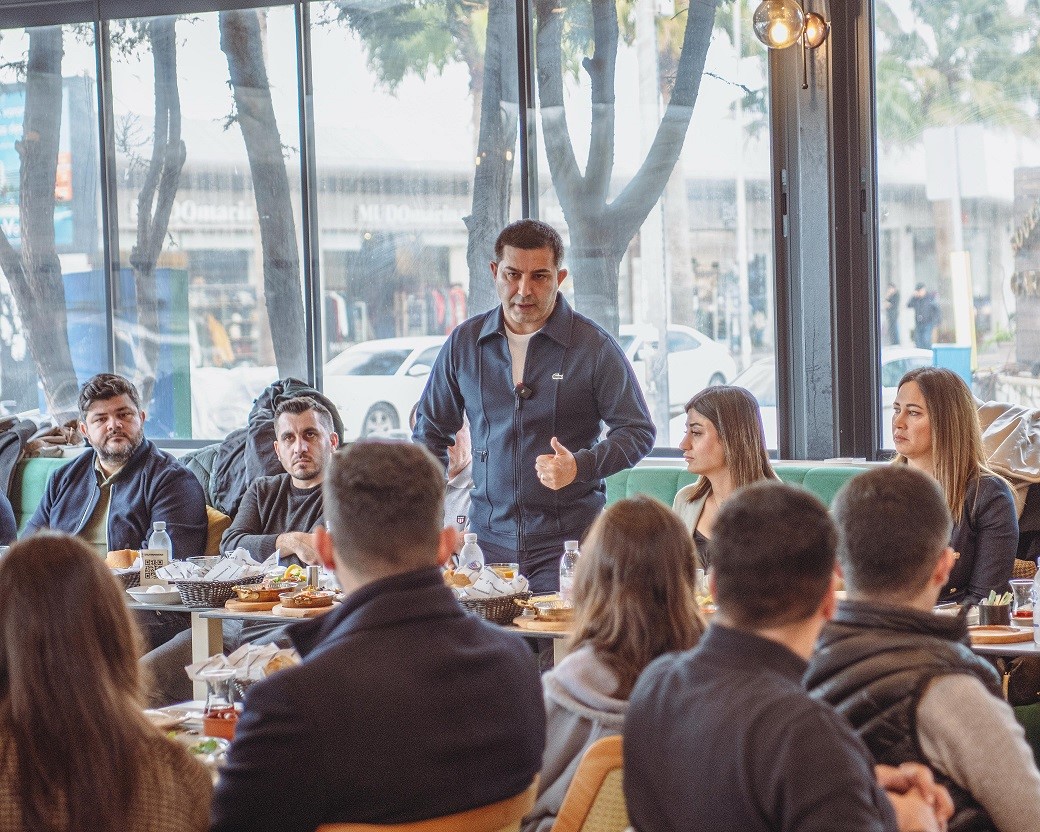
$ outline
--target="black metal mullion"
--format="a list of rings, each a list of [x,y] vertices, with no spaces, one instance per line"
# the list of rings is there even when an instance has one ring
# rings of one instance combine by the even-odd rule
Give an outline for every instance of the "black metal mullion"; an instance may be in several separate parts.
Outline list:
[[[300,139],[301,209],[303,257],[303,285],[305,309],[308,372],[310,384],[321,390],[324,351],[322,290],[320,276],[320,247],[318,237],[317,177],[315,148],[310,23],[310,3],[306,0],[296,3],[295,16],[297,30],[298,106]]]
[[[100,178],[101,215],[105,300],[105,313],[107,367],[114,373],[117,369],[115,363],[116,355],[115,332],[114,326],[120,264],[117,183],[116,179],[114,135],[112,128],[114,121],[111,78],[111,56],[108,21],[98,19],[94,21],[96,43],[95,53],[97,77]]]
[[[523,218],[539,218],[538,194],[537,145],[535,103],[535,75],[532,0],[516,0],[519,124],[520,173],[521,185],[521,213]]]

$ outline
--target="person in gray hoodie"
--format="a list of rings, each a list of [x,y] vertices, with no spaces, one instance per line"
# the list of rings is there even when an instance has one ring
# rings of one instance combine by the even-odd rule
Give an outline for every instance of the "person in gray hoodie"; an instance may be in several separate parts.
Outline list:
[[[552,827],[585,749],[603,737],[622,733],[627,700],[641,671],[655,658],[667,652],[686,650],[696,645],[705,627],[695,597],[697,559],[689,532],[673,512],[653,498],[639,496],[614,503],[593,524],[582,548],[575,577],[575,629],[568,656],[553,670],[542,676],[547,717],[547,738],[536,805],[525,819],[521,832],[548,832]]]

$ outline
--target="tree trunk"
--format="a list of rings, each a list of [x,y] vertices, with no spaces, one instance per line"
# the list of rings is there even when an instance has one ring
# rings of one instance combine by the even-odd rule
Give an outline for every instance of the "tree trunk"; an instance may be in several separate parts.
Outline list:
[[[590,147],[585,174],[580,174],[569,135],[565,111],[562,66],[562,34],[565,17],[554,0],[536,0],[538,78],[543,130],[550,173],[571,233],[571,255],[568,259],[574,278],[576,306],[616,335],[619,312],[617,305],[618,266],[623,252],[662,193],[682,149],[695,105],[715,17],[716,0],[692,0],[687,10],[687,20],[674,88],[652,145],[638,172],[612,203],[606,203],[613,170],[615,105],[614,83],[618,38],[617,10],[613,0],[591,0],[594,38],[594,56],[583,61],[592,86],[592,118]],[[602,266],[593,268],[589,261],[603,259]]]
[[[290,187],[264,59],[259,14],[256,10],[220,12],[221,49],[227,57],[237,116],[246,148],[259,220],[263,258],[265,300],[279,375],[306,378],[305,324],[299,255]]]
[[[29,29],[29,46],[26,81],[23,134],[17,145],[20,162],[20,257],[5,235],[0,232],[0,263],[11,287],[50,413],[59,421],[74,417],[78,411],[78,386],[68,341],[66,305],[61,265],[55,247],[54,218],[54,198],[62,107],[62,31],[60,27]]]
[[[494,242],[499,232],[508,222],[518,116],[518,83],[515,58],[516,20],[514,4],[505,0],[489,0],[488,20],[477,153],[479,163],[475,165],[471,212],[464,220],[468,230],[467,257],[469,276],[468,313],[473,314],[492,309],[498,300],[488,266],[494,255]]]
[[[177,73],[177,57],[175,35],[176,17],[156,17],[147,25],[152,47],[155,98],[155,109],[152,153],[147,173],[138,198],[137,241],[130,254],[130,263],[134,272],[136,295],[136,314],[146,368],[135,367],[143,403],[147,406],[153,393],[159,361],[160,338],[155,270],[167,234],[170,216],[186,155],[185,145],[181,138],[181,110]]]

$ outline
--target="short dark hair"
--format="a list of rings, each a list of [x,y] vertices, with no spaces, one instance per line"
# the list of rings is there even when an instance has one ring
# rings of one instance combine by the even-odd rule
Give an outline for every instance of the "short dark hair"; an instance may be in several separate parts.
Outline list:
[[[716,600],[721,611],[738,627],[757,630],[805,621],[816,612],[831,584],[834,571],[837,534],[826,508],[810,491],[775,481],[761,481],[738,491],[724,503],[715,521],[709,546]]]
[[[366,577],[379,577],[435,564],[443,520],[445,485],[444,466],[423,446],[401,441],[359,440],[347,450],[334,454],[324,485],[324,511],[338,556],[346,566]]]
[[[81,416],[85,417],[91,406],[98,401],[104,401],[122,395],[128,396],[139,412],[142,408],[140,394],[134,384],[126,378],[116,374],[106,373],[101,373],[94,376],[85,383],[81,389],[78,403]]]
[[[494,250],[496,262],[501,261],[506,246],[526,250],[548,248],[552,251],[555,267],[560,268],[564,258],[564,248],[561,236],[552,226],[538,220],[524,219],[510,224],[501,231],[496,240]]]
[[[304,413],[310,410],[314,411],[323,427],[331,434],[335,431],[333,418],[328,408],[315,398],[304,395],[282,400],[277,406],[275,412],[275,425],[280,416],[286,413],[297,415]]]
[[[839,534],[838,557],[847,587],[854,592],[900,600],[913,597],[924,588],[950,538],[952,519],[941,489],[933,478],[908,466],[885,466],[857,476],[846,484],[836,497],[833,508]]]

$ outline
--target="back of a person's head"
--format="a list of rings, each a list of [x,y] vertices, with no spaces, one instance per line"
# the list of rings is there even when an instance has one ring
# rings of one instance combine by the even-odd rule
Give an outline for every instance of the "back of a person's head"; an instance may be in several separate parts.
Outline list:
[[[710,548],[717,606],[736,627],[760,630],[806,621],[814,615],[831,586],[835,562],[836,530],[824,506],[810,491],[775,481],[762,481],[740,490],[724,503],[713,527]]]
[[[854,594],[896,603],[912,599],[924,588],[950,538],[952,520],[941,490],[933,478],[908,466],[884,466],[857,476],[844,486],[835,499],[833,510],[839,533],[838,557],[847,589]]]
[[[344,565],[360,576],[375,578],[436,564],[443,513],[445,470],[425,447],[402,441],[365,440],[354,443],[349,449],[334,454],[324,486],[324,515],[328,522],[336,554]]]
[[[134,796],[140,768],[146,758],[150,728],[142,716],[137,663],[140,641],[119,587],[101,558],[83,540],[63,534],[41,532],[13,545],[0,564],[0,717],[5,735],[12,737],[26,828],[42,828],[35,823],[50,813],[55,797],[62,797],[71,820],[69,828],[118,829],[123,808]]]
[[[691,536],[675,513],[651,497],[639,496],[612,504],[593,524],[583,544],[575,579],[576,618],[573,646],[590,645],[618,677],[617,698],[627,698],[641,670],[662,653],[694,647],[704,629],[695,600],[696,559]]]

